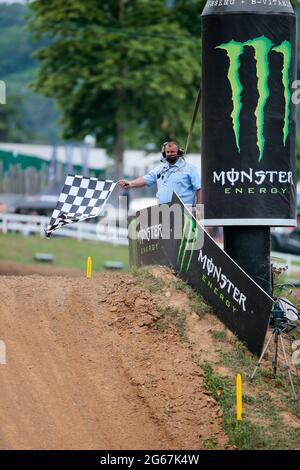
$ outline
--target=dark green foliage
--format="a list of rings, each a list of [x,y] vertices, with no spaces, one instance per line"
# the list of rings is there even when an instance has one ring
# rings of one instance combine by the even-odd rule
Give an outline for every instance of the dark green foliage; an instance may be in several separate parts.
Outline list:
[[[26,140],[31,137],[30,133],[23,126],[22,121],[22,117],[20,109],[21,103],[21,98],[18,96],[10,96],[5,105],[0,105],[0,141],[4,142],[8,140],[18,142],[22,142]]]
[[[37,46],[34,42],[31,33],[25,29],[28,8],[25,4],[16,3],[9,5],[0,3],[0,25],[1,29],[0,42],[0,79],[6,83],[6,105],[0,105],[0,116],[1,122],[0,129],[1,141],[28,142],[49,142],[57,140],[57,126],[55,122],[57,113],[51,100],[29,90],[28,82],[34,79],[38,65],[38,61],[31,56]]]

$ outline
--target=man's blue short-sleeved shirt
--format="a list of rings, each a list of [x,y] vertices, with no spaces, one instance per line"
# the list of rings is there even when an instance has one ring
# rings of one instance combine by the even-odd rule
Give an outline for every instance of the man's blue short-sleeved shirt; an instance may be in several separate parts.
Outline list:
[[[196,205],[196,190],[201,189],[201,182],[197,168],[193,165],[187,162],[182,158],[180,158],[173,166],[168,163],[165,163],[155,168],[145,175],[143,177],[148,187],[152,186],[156,181],[157,185],[157,191],[156,196],[159,204],[171,202],[173,192],[176,192],[185,205]]]

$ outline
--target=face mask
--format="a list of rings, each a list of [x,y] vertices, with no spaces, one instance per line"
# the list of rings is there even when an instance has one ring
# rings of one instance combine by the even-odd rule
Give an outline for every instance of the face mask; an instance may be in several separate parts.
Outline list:
[[[167,162],[171,164],[173,164],[177,161],[178,157],[177,155],[175,156],[170,156],[166,157]]]

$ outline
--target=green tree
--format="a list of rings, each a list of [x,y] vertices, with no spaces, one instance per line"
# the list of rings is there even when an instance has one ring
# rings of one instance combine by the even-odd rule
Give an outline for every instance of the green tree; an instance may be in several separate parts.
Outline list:
[[[0,141],[5,142],[27,142],[32,136],[28,130],[24,128],[22,121],[21,107],[22,105],[22,98],[19,96],[10,96],[5,105],[0,104]]]
[[[39,49],[36,55],[40,62],[39,72],[33,88],[56,100],[62,112],[64,138],[81,139],[87,134],[94,133],[98,143],[110,149],[118,165],[118,174],[122,174],[122,160],[125,147],[134,142],[152,143],[173,138],[183,141],[186,137],[195,98],[200,82],[200,16],[204,1],[132,0],[71,0],[46,2],[42,0],[30,3],[34,14],[31,24],[37,40],[46,39],[49,45]]]

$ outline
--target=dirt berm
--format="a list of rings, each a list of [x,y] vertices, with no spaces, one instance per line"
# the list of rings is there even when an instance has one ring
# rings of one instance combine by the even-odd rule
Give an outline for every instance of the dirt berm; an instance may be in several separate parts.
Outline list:
[[[192,360],[192,352],[190,344],[181,340],[173,328],[162,331],[155,326],[160,317],[151,293],[145,289],[129,274],[101,273],[90,279],[73,276],[42,276],[37,274],[21,276],[1,276],[0,339],[6,343],[7,364],[0,366],[0,449],[201,449],[207,439],[215,439],[218,449],[227,447],[227,438],[221,428],[221,412],[217,404],[204,387],[201,371]],[[175,294],[166,289],[160,293],[168,302],[177,301],[177,308],[186,301],[180,292]],[[197,316],[190,317],[191,335],[197,335]],[[211,348],[207,342],[207,352]]]

